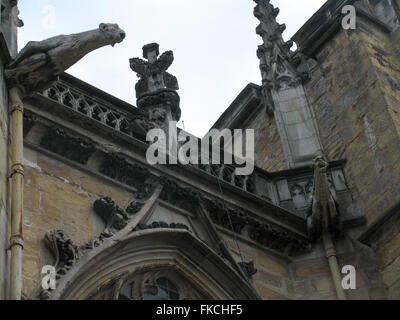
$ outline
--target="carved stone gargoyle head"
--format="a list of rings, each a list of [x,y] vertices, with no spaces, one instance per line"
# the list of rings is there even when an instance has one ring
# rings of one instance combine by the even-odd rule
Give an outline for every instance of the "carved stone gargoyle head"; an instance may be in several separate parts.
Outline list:
[[[116,24],[109,24],[101,23],[97,29],[92,30],[76,34],[66,35],[61,35],[41,41],[31,41],[23,48],[12,62],[5,67],[5,77],[9,88],[15,87],[20,89],[22,94],[27,95],[45,90],[53,84],[61,74],[80,60],[89,53],[104,46],[111,45],[122,42],[127,34]]]
[[[113,46],[117,43],[121,43],[124,39],[126,36],[126,32],[119,28],[118,24],[111,24],[101,23],[99,26],[99,30],[104,34],[105,38],[109,39],[111,45]]]

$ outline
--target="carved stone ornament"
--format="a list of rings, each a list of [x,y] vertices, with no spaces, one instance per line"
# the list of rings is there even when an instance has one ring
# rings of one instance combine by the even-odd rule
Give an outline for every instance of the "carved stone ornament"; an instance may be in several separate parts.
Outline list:
[[[138,164],[132,164],[130,163],[122,157],[116,154],[108,154],[105,160],[100,167],[100,172],[105,175],[122,183],[135,187],[142,186],[144,181],[150,176],[149,170],[142,166]]]
[[[70,160],[75,161],[81,164],[86,164],[91,155],[93,154],[96,149],[94,143],[86,139],[74,137],[69,134],[64,130],[56,127],[51,127],[43,137],[41,141],[41,146],[57,154]]]
[[[200,300],[210,298],[205,294],[201,294],[192,284],[170,267],[169,269],[161,270],[138,272],[131,274],[124,274],[117,278],[110,281],[101,287],[96,289],[96,291],[88,297],[88,300],[175,300]]]
[[[139,224],[133,231],[137,231],[151,229],[157,229],[161,228],[168,229],[177,229],[190,231],[189,227],[181,223],[170,223],[170,224],[160,221],[162,222],[154,222],[148,225],[143,224]]]
[[[86,55],[92,51],[107,45],[114,45],[123,41],[126,35],[124,31],[120,29],[117,24],[109,24],[101,23],[98,29],[71,35],[61,35],[41,41],[30,41],[10,64],[6,66],[5,75],[7,83],[9,87],[17,87],[25,94],[29,94],[35,92],[40,92],[51,86],[63,72],[80,60]]]
[[[129,220],[129,216],[122,209],[118,207],[112,199],[108,197],[106,197],[95,201],[94,205],[94,209],[97,214],[105,221],[106,227],[102,234],[105,237],[110,237],[117,231],[121,230],[127,226]]]
[[[238,263],[239,265],[250,280],[258,271],[254,266],[254,261],[252,261],[247,263],[246,262],[242,262]]]
[[[183,187],[179,185],[175,182],[165,177],[162,177],[160,183],[164,186],[162,191],[160,195],[160,199],[186,211],[196,214],[196,210],[198,206],[198,203],[200,194],[195,190],[191,188],[187,187]]]
[[[274,108],[274,102],[271,95],[271,90],[279,91],[298,86],[310,79],[308,72],[298,73],[297,68],[299,62],[293,58],[293,54],[290,49],[294,45],[293,41],[284,41],[282,35],[286,28],[286,25],[277,23],[276,18],[279,13],[279,9],[270,4],[270,0],[254,0],[257,4],[254,10],[254,15],[261,22],[256,30],[257,34],[261,36],[263,40],[263,44],[258,47],[257,55],[260,60],[260,69],[262,77],[264,103],[267,107],[267,113],[272,117]]]
[[[143,46],[143,57],[148,61],[138,58],[134,58],[130,59],[130,66],[140,79],[136,86],[137,106],[149,113],[149,120],[161,123],[165,121],[168,111],[172,116],[172,120],[179,121],[181,115],[181,111],[179,106],[180,98],[176,91],[180,89],[176,77],[167,72],[168,68],[172,65],[174,58],[172,51],[167,51],[159,56],[159,46],[156,42]]]
[[[61,230],[57,230],[46,233],[44,238],[44,242],[51,252],[55,258],[55,266],[58,275],[64,275],[74,264],[78,258],[78,246],[74,245],[71,239]]]
[[[291,255],[298,252],[308,252],[311,248],[311,243],[306,239],[301,238],[291,232],[273,224],[262,221],[256,218],[254,218],[240,210],[227,207],[223,202],[206,199],[206,204],[207,210],[212,221],[216,224],[226,229],[241,235],[246,236],[265,247],[285,254],[290,256]],[[245,229],[249,230],[246,233]]]
[[[328,164],[321,156],[314,158],[314,185],[313,194],[311,198],[311,204],[308,217],[308,231],[311,238],[315,240],[319,238],[324,232],[328,232],[336,237],[340,234],[342,227],[338,206],[331,192],[327,174]]]

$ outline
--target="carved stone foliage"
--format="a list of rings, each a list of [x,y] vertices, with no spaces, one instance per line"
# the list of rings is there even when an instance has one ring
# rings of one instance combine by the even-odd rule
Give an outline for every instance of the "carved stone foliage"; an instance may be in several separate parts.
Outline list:
[[[135,194],[136,199],[142,201],[147,200],[153,194],[155,187],[153,184],[145,183],[143,183],[137,187],[137,190]]]
[[[75,161],[81,164],[86,164],[91,155],[93,154],[96,149],[94,143],[86,139],[74,137],[68,133],[64,130],[56,127],[51,127],[44,136],[41,141],[41,146],[61,156],[65,157],[70,160]]]
[[[180,223],[171,223],[169,224],[165,222],[154,222],[148,225],[144,224],[140,224],[133,230],[134,232],[137,231],[151,229],[160,229],[158,228],[165,229],[177,229],[190,231],[189,227],[184,224]]]
[[[71,109],[79,113],[97,121],[122,133],[130,135],[131,133],[131,120],[124,114],[112,108],[107,104],[97,99],[96,100],[90,97],[79,90],[71,87],[67,84],[59,80],[55,85],[44,91],[42,95]]]
[[[246,262],[242,262],[238,263],[239,265],[250,280],[258,271],[255,267],[254,265],[254,261],[252,261],[247,263]]]
[[[290,255],[300,251],[306,251],[312,248],[309,241],[287,230],[270,223],[264,222],[245,213],[237,209],[228,208],[224,203],[218,201],[206,200],[206,207],[213,222],[222,227],[241,235],[249,237],[256,242],[268,248]]]
[[[168,68],[172,65],[174,58],[172,51],[168,51],[159,56],[159,46],[156,42],[143,46],[143,56],[147,61],[137,58],[130,59],[130,64],[131,68],[137,75],[140,79],[136,86],[137,106],[148,113],[149,120],[153,121],[161,126],[167,118],[167,113],[171,111],[172,119],[178,122],[181,116],[181,111],[179,106],[180,98],[176,91],[179,89],[177,78],[167,72]]]
[[[35,124],[36,120],[35,116],[31,115],[30,115],[25,112],[23,116],[23,136],[26,137]]]
[[[160,195],[160,199],[169,203],[175,206],[195,214],[198,206],[199,197],[199,193],[195,190],[191,188],[179,186],[176,182],[164,177],[160,179],[160,183],[164,186],[162,191]]]
[[[103,162],[100,167],[100,172],[105,175],[122,183],[135,187],[142,185],[147,178],[150,177],[150,172],[144,167],[140,165],[128,163],[125,159],[115,154],[108,154]]]
[[[106,197],[96,200],[94,204],[94,209],[97,214],[105,221],[106,227],[102,234],[105,237],[111,237],[114,233],[123,229],[128,224],[129,218],[128,214],[118,207],[115,203],[111,198]]]
[[[51,252],[55,259],[54,266],[56,270],[56,280],[58,280],[68,272],[73,266],[80,257],[79,253],[79,249],[73,242],[64,232],[63,230],[57,230],[46,233],[44,238],[44,242],[46,246]],[[46,300],[50,298],[51,294],[51,289],[45,290],[41,288],[40,295],[41,299]]]
[[[71,239],[61,230],[57,230],[46,233],[44,238],[44,242],[55,258],[55,266],[58,275],[64,275],[74,264],[78,258],[78,246],[74,245]]]
[[[6,81],[10,87],[17,87],[21,89],[23,93],[28,94],[45,90],[52,85],[63,72],[80,60],[90,52],[107,45],[114,45],[123,41],[126,33],[115,24],[107,24],[101,23],[98,29],[71,35],[61,35],[44,40],[39,42],[35,41],[31,41],[23,48],[12,62],[6,66],[5,73]]]
[[[236,209],[231,209],[226,207],[225,203],[218,201],[208,201],[207,208],[210,215],[211,220],[218,225],[219,225],[236,233],[241,234],[243,229],[249,222],[249,217],[244,213]]]
[[[144,205],[145,204],[140,202],[134,201],[127,207],[126,211],[129,215],[133,215],[137,214],[143,207]]]

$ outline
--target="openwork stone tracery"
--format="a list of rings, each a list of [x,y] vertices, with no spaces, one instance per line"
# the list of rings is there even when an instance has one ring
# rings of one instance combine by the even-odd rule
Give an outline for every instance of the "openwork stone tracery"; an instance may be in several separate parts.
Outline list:
[[[207,299],[207,296],[201,293],[183,277],[173,270],[154,270],[156,271],[141,272],[128,275],[123,275],[119,278],[111,280],[109,283],[101,287],[87,299],[90,300],[192,300]]]

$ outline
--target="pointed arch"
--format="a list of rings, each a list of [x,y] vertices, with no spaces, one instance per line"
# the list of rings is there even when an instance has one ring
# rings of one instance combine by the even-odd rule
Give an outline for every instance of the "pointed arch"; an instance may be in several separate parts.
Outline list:
[[[201,298],[215,300],[235,300],[260,299],[252,285],[241,277],[237,272],[203,242],[192,235],[189,231],[172,229],[151,229],[132,233],[97,253],[78,263],[58,284],[57,288],[53,293],[51,299],[80,300],[88,299],[108,286],[121,289],[130,282],[125,279],[134,279],[141,275],[153,280],[153,284],[158,279],[154,274],[163,274],[167,279],[170,274],[178,288],[182,287],[177,279],[182,279],[181,283],[185,282],[184,289],[186,293],[182,298]],[[194,292],[189,293],[191,287]],[[119,281],[119,287],[115,285]]]

